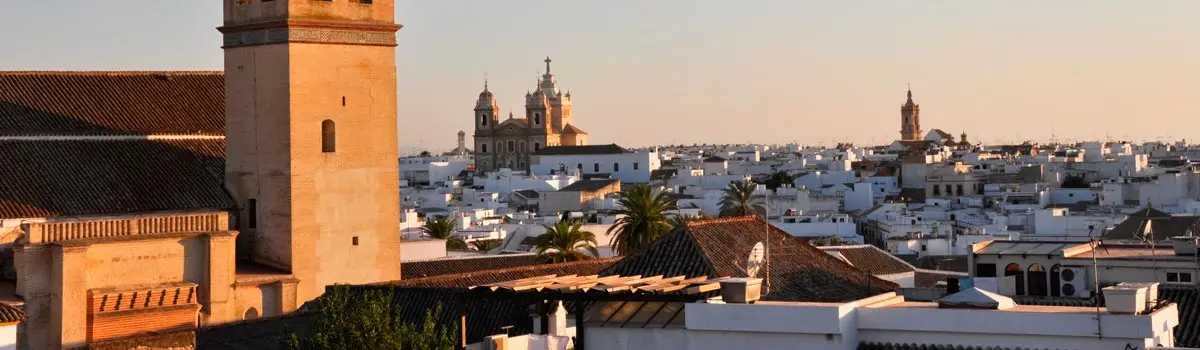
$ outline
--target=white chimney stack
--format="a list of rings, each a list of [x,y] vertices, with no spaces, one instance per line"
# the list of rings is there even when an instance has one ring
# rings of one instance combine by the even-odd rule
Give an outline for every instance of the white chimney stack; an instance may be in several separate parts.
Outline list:
[[[1107,309],[1110,313],[1119,314],[1141,314],[1146,308],[1146,287],[1139,287],[1127,285],[1124,286],[1119,285],[1103,288]]]

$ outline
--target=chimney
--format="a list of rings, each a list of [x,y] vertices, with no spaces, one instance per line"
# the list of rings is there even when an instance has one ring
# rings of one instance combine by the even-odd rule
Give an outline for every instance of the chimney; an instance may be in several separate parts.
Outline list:
[[[1128,285],[1119,285],[1103,288],[1104,297],[1108,311],[1115,314],[1139,314],[1146,310],[1146,298],[1147,288]]]
[[[762,279],[758,278],[732,278],[720,282],[722,299],[725,303],[736,304],[744,304],[753,303],[759,300],[761,296],[761,289]]]
[[[1143,292],[1145,303],[1145,310],[1152,310],[1158,305],[1158,292],[1159,282],[1122,282],[1116,285],[1134,288],[1144,288]]]

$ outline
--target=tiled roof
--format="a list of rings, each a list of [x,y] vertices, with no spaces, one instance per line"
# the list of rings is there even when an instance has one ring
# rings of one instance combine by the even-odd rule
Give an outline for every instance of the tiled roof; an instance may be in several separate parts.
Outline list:
[[[613,179],[599,179],[595,180],[583,180],[577,181],[559,190],[561,192],[594,192],[614,184],[619,184],[619,180]]]
[[[487,255],[475,257],[453,258],[446,258],[401,262],[401,273],[404,278],[417,278],[456,274],[486,270],[490,270],[543,264],[544,262],[535,254],[507,254],[503,255]]]
[[[588,134],[572,124],[567,124],[562,130],[563,135],[564,134]]]
[[[911,254],[896,256],[900,259],[919,269],[960,272],[968,272],[969,268],[968,257],[965,255],[931,255],[919,256]]]
[[[755,217],[728,218],[695,220],[687,223],[687,227],[662,237],[643,250],[618,262],[604,271],[602,275],[638,275],[649,276],[660,275],[698,277],[744,277],[748,257],[754,245],[769,235],[769,264],[758,273],[760,277],[769,278],[770,290],[764,292],[764,300],[785,301],[816,301],[829,302],[848,301],[895,290],[899,286],[864,272]]]
[[[844,257],[854,266],[875,275],[882,275],[909,272],[915,271],[915,268],[902,260],[872,245],[867,245],[834,246],[828,246],[818,247],[822,250],[828,252],[838,252]]]
[[[566,263],[533,265],[493,270],[486,270],[422,278],[403,279],[399,281],[388,282],[379,284],[400,287],[428,287],[461,288],[537,276],[555,274],[560,275],[577,274],[582,275],[595,274],[620,260],[620,258],[608,258]]]
[[[585,155],[608,154],[616,154],[627,153],[627,150],[615,144],[609,144],[607,145],[594,145],[572,146],[556,146],[543,148],[535,153],[535,155]]]
[[[153,141],[137,140],[115,141],[0,141],[0,158],[4,163],[0,170],[0,218],[27,218],[132,213],[174,210],[228,209],[235,205],[221,183],[224,171],[224,140],[208,140]]]
[[[20,322],[26,320],[27,316],[24,312],[16,307],[5,303],[0,303],[0,324],[6,324],[16,322]]]
[[[1118,224],[1111,230],[1104,234],[1106,239],[1141,240],[1145,224],[1149,220],[1152,224],[1153,239],[1157,241],[1161,241],[1173,236],[1185,236],[1191,234],[1200,234],[1200,216],[1173,216],[1168,213],[1148,207],[1129,215],[1127,219]]]
[[[222,72],[0,72],[0,136],[55,135],[134,135],[157,134],[191,134],[224,135],[224,80]]]

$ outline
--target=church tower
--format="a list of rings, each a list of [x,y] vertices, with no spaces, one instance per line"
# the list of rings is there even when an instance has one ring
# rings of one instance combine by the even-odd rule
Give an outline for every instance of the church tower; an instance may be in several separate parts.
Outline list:
[[[499,118],[500,112],[497,101],[494,95],[489,89],[487,80],[485,78],[484,89],[479,95],[474,108],[475,123],[474,144],[475,159],[479,170],[484,171],[491,170],[497,162],[496,155],[501,152],[500,148],[489,146],[494,144],[493,133],[500,122]]]
[[[920,127],[919,105],[913,102],[911,88],[907,93],[907,101],[901,108],[901,140],[906,141],[917,141],[922,139],[922,131]]]
[[[300,0],[224,0],[223,46],[225,53],[226,187],[238,202],[238,257],[287,271],[299,281],[295,296],[299,304],[321,295],[327,285],[339,283],[359,284],[400,279],[396,74],[395,60],[396,32],[402,27],[394,22],[394,0],[348,0],[326,1]]]

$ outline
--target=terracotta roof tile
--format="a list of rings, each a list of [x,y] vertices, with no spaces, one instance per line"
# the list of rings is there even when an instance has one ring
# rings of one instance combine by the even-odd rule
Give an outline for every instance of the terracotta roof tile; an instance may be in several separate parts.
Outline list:
[[[582,130],[572,124],[567,124],[562,130],[563,135],[564,134],[589,134]]]
[[[6,164],[0,168],[0,218],[32,218],[183,210],[227,209],[235,206],[222,184],[224,161],[224,140],[152,141],[139,140],[117,141],[0,141],[0,159]]]
[[[224,80],[222,72],[0,72],[0,136],[29,135],[133,135],[156,134],[191,134],[224,135]]]
[[[506,254],[502,255],[489,255],[477,257],[432,259],[426,260],[401,262],[401,273],[406,279],[439,276],[473,272],[544,264],[545,262],[535,254]]]
[[[822,250],[828,252],[837,252],[847,259],[853,266],[868,272],[874,275],[882,275],[908,272],[912,272],[916,270],[913,266],[894,256],[872,245],[850,245],[848,246],[830,246],[818,247]]]
[[[729,276],[743,278],[749,254],[754,245],[768,235],[767,223],[755,217],[728,218],[696,220],[688,223],[686,229],[676,231],[656,241],[644,250],[626,258],[604,271],[603,275],[685,275],[691,277],[707,276],[713,278]],[[844,262],[797,238],[770,225],[769,255],[770,263],[760,271],[759,276],[770,276],[771,288],[768,294],[764,291],[764,300],[785,301],[814,301],[827,302],[848,301],[895,290],[898,286],[894,283],[877,278]]]

